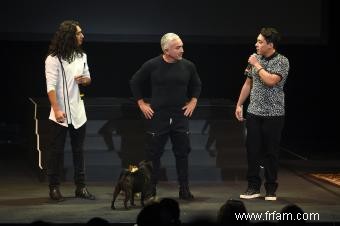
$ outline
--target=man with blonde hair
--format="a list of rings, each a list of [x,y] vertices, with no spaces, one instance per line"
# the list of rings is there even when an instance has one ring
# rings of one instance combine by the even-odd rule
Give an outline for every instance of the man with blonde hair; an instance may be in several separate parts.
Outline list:
[[[147,121],[147,158],[153,162],[152,186],[150,190],[150,196],[156,196],[156,188],[160,167],[160,159],[164,151],[164,147],[169,137],[172,143],[172,149],[174,153],[176,161],[176,165],[179,187],[179,198],[189,200],[194,198],[189,189],[188,178],[188,155],[190,151],[189,128],[189,119],[194,111],[201,91],[201,82],[194,64],[190,61],[182,57],[184,52],[183,47],[183,42],[177,34],[171,33],[167,33],[161,39],[161,46],[163,53],[159,56],[153,58],[144,63],[139,70],[135,73],[130,81],[131,89],[140,109],[144,115]],[[152,93],[150,104],[143,99],[142,88],[144,80],[149,80],[151,85]]]

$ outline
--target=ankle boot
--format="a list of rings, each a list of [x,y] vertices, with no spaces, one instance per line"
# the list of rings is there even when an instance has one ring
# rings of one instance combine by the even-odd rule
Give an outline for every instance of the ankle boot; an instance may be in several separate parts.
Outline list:
[[[75,197],[85,199],[91,200],[95,200],[96,199],[94,195],[91,194],[85,186],[81,186],[83,187],[77,187],[75,191]]]
[[[194,197],[190,191],[188,185],[183,185],[185,186],[180,186],[179,193],[179,199],[187,200],[191,200],[195,198]]]
[[[49,195],[51,200],[59,202],[64,201],[64,198],[61,193],[58,186],[50,186],[50,190]]]

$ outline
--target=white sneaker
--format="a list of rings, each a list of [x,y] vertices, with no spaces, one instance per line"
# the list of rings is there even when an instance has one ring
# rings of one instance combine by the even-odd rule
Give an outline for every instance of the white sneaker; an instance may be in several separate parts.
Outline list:
[[[240,196],[241,199],[252,199],[260,197],[261,195],[259,190],[251,189],[253,188],[248,188],[246,192],[242,193]]]
[[[265,199],[265,200],[270,201],[276,201],[277,199],[277,198],[276,194],[266,194]]]

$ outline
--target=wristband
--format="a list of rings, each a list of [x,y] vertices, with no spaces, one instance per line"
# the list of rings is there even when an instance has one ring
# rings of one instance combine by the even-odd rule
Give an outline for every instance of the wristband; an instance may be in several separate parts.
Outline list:
[[[262,66],[261,68],[257,70],[257,74],[258,73],[263,69],[264,69]]]

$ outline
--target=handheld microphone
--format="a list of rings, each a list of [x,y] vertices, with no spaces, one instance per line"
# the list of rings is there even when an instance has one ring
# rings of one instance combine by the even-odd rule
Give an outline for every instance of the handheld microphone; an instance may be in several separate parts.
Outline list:
[[[253,65],[249,63],[248,64],[246,68],[245,67],[244,75],[248,76],[249,73],[252,69]],[[251,55],[256,55],[256,53],[254,53]]]
[[[249,62],[246,68],[245,67],[244,75],[248,76],[248,75],[252,68],[252,66]]]
[[[79,85],[78,83],[79,90],[79,94],[81,99],[83,99],[85,94],[84,93],[84,89],[83,85]],[[84,63],[83,72],[85,69],[86,65],[85,61]]]

